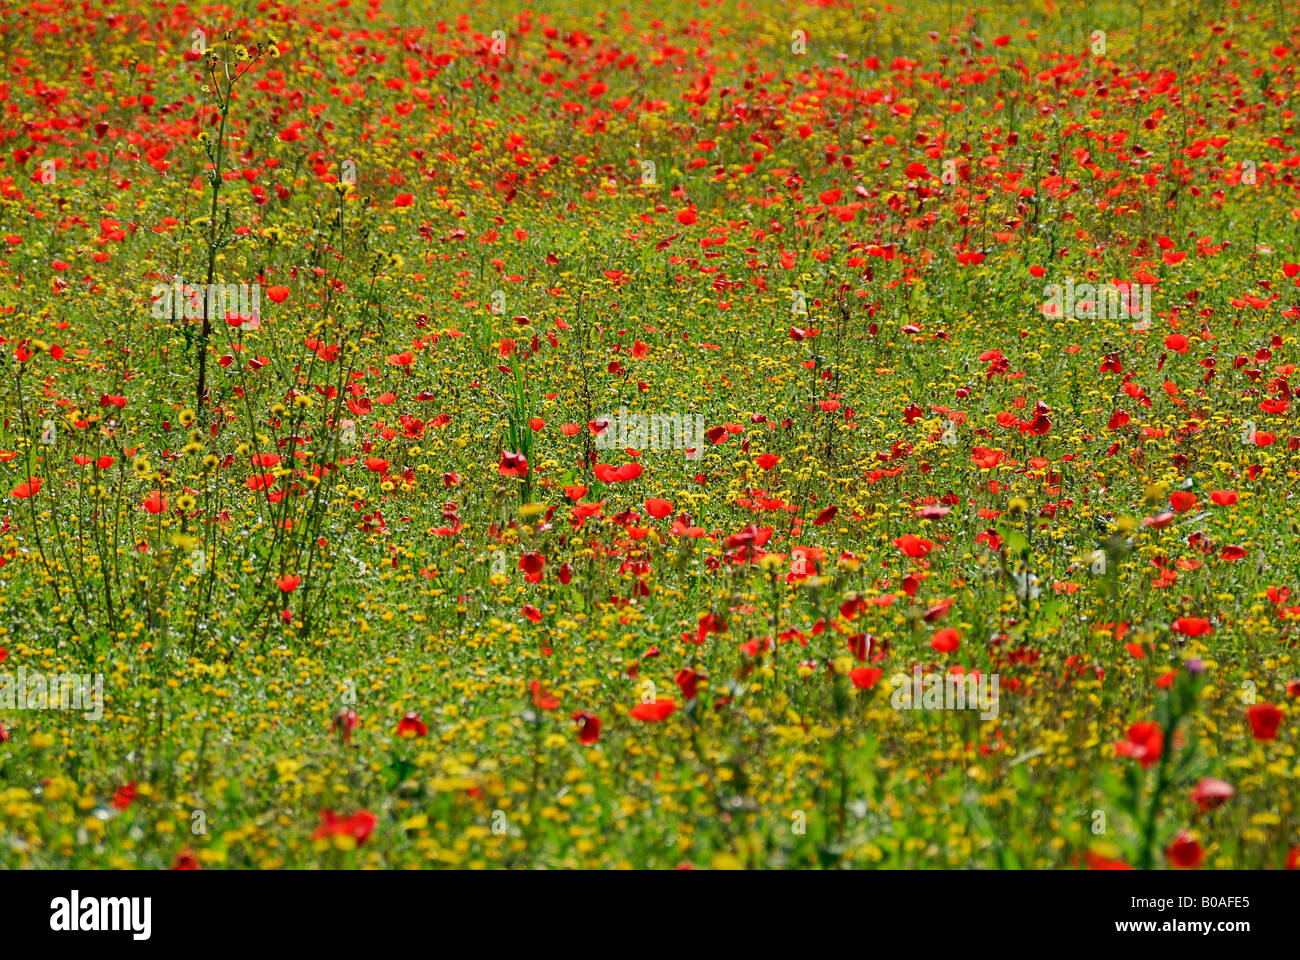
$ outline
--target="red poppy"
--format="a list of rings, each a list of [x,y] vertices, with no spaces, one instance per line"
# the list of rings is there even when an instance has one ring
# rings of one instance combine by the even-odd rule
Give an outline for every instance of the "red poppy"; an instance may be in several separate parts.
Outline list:
[[[924,558],[933,547],[933,542],[919,538],[911,534],[906,534],[892,541],[906,557],[915,559]]]
[[[694,669],[687,667],[678,671],[674,678],[675,683],[680,687],[684,700],[690,701],[696,698],[698,690],[698,684],[699,676]]]
[[[1264,703],[1251,706],[1247,712],[1252,731],[1253,737],[1258,740],[1275,740],[1283,715],[1282,711],[1275,705]]]
[[[852,683],[860,689],[872,689],[883,675],[883,669],[872,667],[856,667],[851,670],[849,675]]]
[[[522,478],[527,477],[529,470],[528,460],[524,454],[503,450],[498,467],[499,474],[504,477],[517,477]]]
[[[1171,630],[1176,633],[1192,637],[1212,634],[1215,630],[1207,619],[1193,617],[1179,617],[1171,626]]]
[[[283,593],[291,593],[295,591],[303,578],[296,574],[287,576],[276,578],[276,584]]]
[[[671,699],[657,699],[651,702],[638,704],[631,712],[631,717],[647,722],[658,722],[664,720],[676,710],[676,703]]]
[[[644,504],[647,512],[653,517],[657,519],[661,519],[669,515],[672,511],[674,506],[672,502],[668,500],[659,498],[648,498]]]
[[[616,467],[607,464],[596,464],[593,471],[597,479],[604,483],[619,483],[634,480],[642,474],[644,469],[640,463],[629,463]]]
[[[1085,854],[1085,858],[1088,869],[1093,870],[1129,870],[1136,869],[1119,859],[1109,859],[1089,850]]]
[[[428,726],[422,720],[419,713],[412,711],[402,717],[396,729],[396,736],[403,738],[425,737],[428,733]]]
[[[701,646],[709,633],[715,633],[722,634],[727,632],[728,628],[726,622],[712,612],[700,617],[695,637],[692,641]],[[684,634],[683,639],[691,639],[690,634]]]
[[[321,810],[321,822],[312,839],[320,839],[335,836],[351,836],[356,842],[358,846],[362,845],[377,825],[377,819],[373,813],[363,810],[348,817],[338,817],[331,809]]]
[[[188,847],[179,852],[171,868],[173,870],[200,870],[200,865],[198,860],[193,850]]]
[[[332,730],[339,732],[341,738],[344,743],[350,742],[352,733],[360,724],[360,719],[356,712],[351,710],[342,710],[333,717]]]
[[[530,682],[530,689],[533,705],[541,710],[550,711],[559,707],[560,701],[544,688],[541,681],[535,680]]]
[[[1165,851],[1166,858],[1170,865],[1176,868],[1191,869],[1200,867],[1204,859],[1204,852],[1199,842],[1185,831],[1179,831]]]
[[[1154,722],[1139,722],[1131,725],[1128,729],[1125,740],[1116,743],[1117,754],[1138,760],[1143,767],[1149,767],[1157,761],[1162,753],[1164,742],[1164,734],[1159,724]]]
[[[25,499],[36,495],[39,491],[43,483],[42,479],[38,477],[33,477],[28,481],[18,484],[11,492],[14,497],[20,499]]]
[[[525,579],[531,583],[538,583],[542,580],[545,563],[545,557],[541,554],[534,552],[525,552],[521,557],[519,563],[519,569],[525,572]]]
[[[838,507],[833,505],[826,508],[820,512],[813,522],[814,526],[822,526],[832,521],[838,512]]]
[[[113,806],[120,811],[126,810],[138,795],[136,780],[130,782],[116,789],[113,798]]]
[[[145,509],[151,514],[157,515],[167,510],[167,500],[161,492],[154,491],[145,498],[142,504]]]
[[[1216,778],[1202,777],[1191,791],[1191,798],[1202,811],[1212,810],[1220,806],[1233,796],[1235,792],[1234,788],[1227,782]]]
[[[960,648],[960,633],[954,628],[950,627],[937,631],[931,639],[931,648],[941,653],[954,653]]]
[[[599,738],[601,726],[601,720],[595,715],[579,711],[572,714],[571,718],[579,724],[578,738],[580,743],[587,745],[596,743]]]

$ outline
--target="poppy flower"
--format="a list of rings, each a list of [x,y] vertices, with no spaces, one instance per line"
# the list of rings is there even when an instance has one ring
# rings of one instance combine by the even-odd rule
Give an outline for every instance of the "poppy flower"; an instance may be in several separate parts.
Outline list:
[[[699,676],[694,669],[687,667],[678,671],[674,678],[674,682],[678,685],[684,699],[688,701],[695,699],[697,694]]]
[[[872,667],[855,667],[849,673],[850,679],[854,686],[860,689],[872,689],[883,675],[883,669]]]
[[[725,634],[729,630],[726,622],[712,612],[700,617],[694,641],[697,645],[702,645],[705,639],[709,633]],[[690,639],[690,634],[685,634],[682,639]]]
[[[653,517],[657,519],[661,519],[669,515],[673,509],[673,503],[669,500],[658,498],[647,498],[644,503],[647,512]]]
[[[1209,777],[1203,777],[1196,784],[1191,793],[1191,797],[1201,811],[1208,811],[1219,807],[1234,795],[1235,791],[1233,787],[1225,781]]]
[[[894,545],[907,557],[915,559],[924,558],[933,547],[933,543],[910,534],[906,534],[893,541]]]
[[[154,491],[145,498],[142,504],[145,510],[152,514],[156,515],[167,510],[167,501],[161,492]]]
[[[529,466],[525,454],[502,450],[497,472],[504,477],[515,477],[524,478],[528,476]]]
[[[598,464],[593,468],[593,472],[598,480],[604,483],[621,483],[636,479],[642,474],[644,469],[641,464],[633,462],[614,467],[608,464]]]
[[[1212,634],[1215,630],[1207,619],[1194,617],[1179,617],[1171,626],[1171,630],[1175,633],[1187,636],[1194,637]]]
[[[1251,706],[1247,712],[1254,739],[1266,741],[1275,740],[1283,715],[1282,711],[1275,705],[1264,703]]]
[[[1100,855],[1089,849],[1084,855],[1088,870],[1130,870],[1135,869],[1118,858],[1107,858]]]
[[[136,798],[138,794],[136,781],[131,781],[126,784],[117,788],[114,793],[113,802],[114,808],[120,811],[126,810]]]
[[[1171,511],[1165,511],[1158,514],[1143,518],[1142,522],[1144,526],[1155,529],[1162,529],[1168,526],[1175,519],[1175,514]]]
[[[422,720],[419,713],[412,711],[402,717],[396,729],[396,736],[403,738],[414,738],[428,736],[428,726]]]
[[[1131,725],[1128,729],[1125,740],[1117,742],[1116,749],[1119,755],[1138,760],[1142,767],[1149,767],[1157,761],[1162,753],[1164,742],[1163,730],[1157,722],[1139,722]]]
[[[936,651],[942,653],[954,653],[960,648],[960,633],[954,628],[949,627],[937,631],[931,639],[930,646]]]
[[[525,572],[525,579],[531,583],[538,583],[542,580],[545,563],[545,557],[541,554],[534,552],[525,552],[521,557],[518,565],[519,569]]]
[[[1172,867],[1184,869],[1194,869],[1200,867],[1204,859],[1204,852],[1199,842],[1185,831],[1179,831],[1165,851],[1166,860]]]
[[[549,711],[558,708],[560,701],[544,688],[542,682],[534,679],[530,684],[530,689],[533,705],[539,709]]]
[[[298,575],[289,575],[282,577],[276,578],[276,584],[283,593],[291,593],[295,591],[303,578]]]
[[[573,713],[571,717],[579,726],[578,737],[580,744],[591,745],[598,741],[601,728],[601,720],[595,715],[581,711]]]
[[[17,485],[11,492],[12,496],[19,499],[25,499],[36,495],[39,491],[43,483],[42,479],[38,477],[32,477],[29,481],[25,481]]]
[[[657,699],[650,702],[638,704],[631,712],[632,717],[645,722],[658,722],[664,720],[676,710],[676,703],[671,699]]]
[[[378,823],[376,816],[365,809],[348,817],[338,817],[330,809],[320,811],[321,822],[313,836],[313,840],[334,837],[350,837],[359,846],[363,845]]]
[[[346,708],[335,715],[331,723],[332,730],[339,733],[344,744],[350,742],[352,733],[360,724],[360,718],[356,712]]]
[[[198,859],[193,850],[188,847],[179,852],[170,870],[200,870],[200,865]]]
[[[838,507],[833,505],[821,511],[813,521],[813,526],[822,526],[832,521],[838,512]]]

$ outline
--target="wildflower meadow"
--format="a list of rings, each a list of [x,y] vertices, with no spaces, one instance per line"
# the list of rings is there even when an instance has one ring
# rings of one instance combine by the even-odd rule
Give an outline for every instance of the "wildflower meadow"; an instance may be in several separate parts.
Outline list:
[[[937,2],[354,0],[164,4],[127,0],[39,0],[0,8],[0,867],[188,870],[305,868],[1296,869],[1299,859],[1300,424],[1291,380],[1300,362],[1300,7],[1292,0]]]

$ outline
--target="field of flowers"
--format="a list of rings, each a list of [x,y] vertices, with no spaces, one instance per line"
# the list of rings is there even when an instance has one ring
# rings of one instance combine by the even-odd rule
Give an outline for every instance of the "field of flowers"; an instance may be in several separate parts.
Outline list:
[[[247,2],[221,5],[35,0],[0,16],[0,867],[1296,868],[1300,852],[1297,626],[1300,622],[1299,425],[1290,381],[1300,360],[1300,145],[1296,109],[1300,8],[1295,2],[774,2]]]

